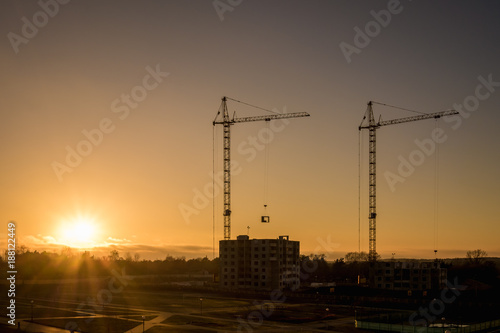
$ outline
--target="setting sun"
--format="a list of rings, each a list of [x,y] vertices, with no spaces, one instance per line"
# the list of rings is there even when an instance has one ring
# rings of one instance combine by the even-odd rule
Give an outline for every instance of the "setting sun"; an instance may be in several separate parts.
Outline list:
[[[64,222],[61,227],[60,232],[60,241],[68,246],[81,248],[86,247],[91,247],[95,245],[96,241],[97,234],[97,230],[96,225],[93,219],[85,217],[79,217],[68,222]]]

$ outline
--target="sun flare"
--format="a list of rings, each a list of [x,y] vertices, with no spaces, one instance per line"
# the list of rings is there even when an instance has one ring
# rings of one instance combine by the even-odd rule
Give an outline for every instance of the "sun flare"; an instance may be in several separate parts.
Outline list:
[[[96,244],[97,232],[97,228],[96,224],[93,219],[85,217],[79,217],[72,220],[68,221],[62,223],[60,231],[61,238],[61,242],[68,246],[73,247],[81,247],[79,248],[91,247]]]

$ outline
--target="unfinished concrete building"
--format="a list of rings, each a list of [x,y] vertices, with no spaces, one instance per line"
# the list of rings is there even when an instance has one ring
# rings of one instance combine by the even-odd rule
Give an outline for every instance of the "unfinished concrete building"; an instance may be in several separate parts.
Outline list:
[[[299,260],[300,246],[300,241],[291,241],[288,236],[281,236],[277,239],[249,239],[247,235],[238,236],[236,240],[220,240],[219,245],[220,271],[220,287],[226,289],[276,290],[282,290],[286,289],[295,290],[299,288],[300,282]]]

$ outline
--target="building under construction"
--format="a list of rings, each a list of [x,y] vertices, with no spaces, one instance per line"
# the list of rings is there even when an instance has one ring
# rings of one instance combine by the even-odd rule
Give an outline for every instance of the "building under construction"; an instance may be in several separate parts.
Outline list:
[[[299,263],[300,241],[291,241],[288,236],[281,236],[277,239],[251,239],[246,235],[241,235],[235,240],[222,240],[219,242],[220,274],[220,287],[226,289],[278,290],[288,289],[293,290],[299,289],[300,284],[300,268]]]
[[[441,267],[439,262],[435,261],[420,261],[416,260],[410,261],[382,261],[372,262],[370,268],[370,286],[377,289],[396,290],[407,291],[411,293],[413,291],[426,291],[443,289],[446,285],[447,275],[447,269]]]

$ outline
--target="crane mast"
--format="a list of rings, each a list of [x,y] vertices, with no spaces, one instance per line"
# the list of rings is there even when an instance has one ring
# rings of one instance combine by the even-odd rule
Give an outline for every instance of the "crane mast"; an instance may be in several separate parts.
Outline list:
[[[223,125],[223,160],[224,200],[223,214],[224,220],[224,240],[229,240],[231,236],[231,157],[231,145],[230,126],[236,123],[259,121],[269,121],[279,119],[302,117],[306,117],[310,116],[307,112],[291,113],[277,113],[269,115],[235,118],[234,116],[231,120],[227,107],[227,101],[228,97],[224,96],[215,120],[213,122],[213,126],[218,125]],[[222,121],[216,121],[221,111],[222,109]]]
[[[230,138],[230,127],[231,123],[229,119],[229,116],[227,108],[226,97],[223,97],[223,124],[223,162],[224,172],[223,176],[224,182],[224,208],[223,212],[224,220],[224,239],[230,240],[231,207],[230,192],[230,172],[231,168],[230,161],[230,149],[231,145]]]
[[[370,261],[376,257],[376,127],[374,117],[370,100],[369,107],[369,175],[369,253]]]
[[[366,113],[358,130],[369,129],[369,217],[369,259],[372,261],[376,260],[377,256],[376,247],[376,219],[377,215],[376,210],[376,130],[382,126],[409,122],[433,118],[440,118],[446,116],[454,115],[460,113],[454,110],[450,110],[427,114],[422,114],[415,116],[395,119],[384,121],[380,120],[376,123],[373,112],[373,102],[369,100],[367,109],[368,117],[367,125],[362,126],[366,118]]]

